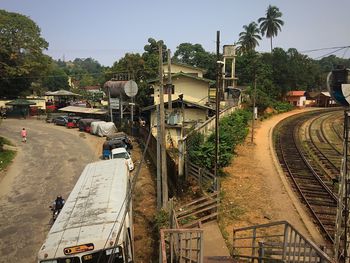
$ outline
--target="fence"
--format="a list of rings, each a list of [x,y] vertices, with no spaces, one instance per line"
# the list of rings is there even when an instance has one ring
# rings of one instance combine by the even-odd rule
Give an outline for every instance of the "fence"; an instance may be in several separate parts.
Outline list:
[[[192,163],[187,159],[186,158],[185,169],[185,174],[186,178],[192,177],[193,179],[197,181],[199,186],[203,189],[208,190],[212,192],[219,191],[220,189],[220,184],[218,178],[213,174],[207,170],[196,165]]]
[[[212,220],[216,220],[218,215],[218,209],[220,200],[218,191],[213,193],[207,194],[200,198],[194,200],[181,206],[173,211],[174,216],[173,217],[173,221],[175,221],[177,226],[181,228],[187,228],[197,226],[201,227],[202,223],[204,223]]]
[[[167,166],[168,182],[172,193],[176,192],[179,188],[178,171],[178,166],[175,162],[171,157],[167,151],[166,155],[167,161]],[[155,167],[157,166],[157,142],[156,138],[152,135],[148,146],[147,152],[152,162]],[[140,126],[138,134],[141,141],[141,143],[145,143],[148,137],[149,131],[148,129],[141,127]]]
[[[203,234],[203,230],[199,229],[160,229],[161,242],[161,246],[160,261],[162,263],[188,263],[203,263],[203,253],[204,247]]]
[[[236,259],[250,259],[251,262],[315,262],[319,263],[324,262],[333,262],[329,256],[310,240],[309,240],[302,235],[292,226],[286,221],[280,221],[271,223],[237,229],[233,231],[233,246]]]

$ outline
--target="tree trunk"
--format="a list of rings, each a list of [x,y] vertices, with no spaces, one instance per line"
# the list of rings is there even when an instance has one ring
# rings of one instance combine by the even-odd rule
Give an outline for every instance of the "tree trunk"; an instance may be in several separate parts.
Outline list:
[[[273,49],[272,42],[272,36],[270,39],[271,52],[271,54]]]

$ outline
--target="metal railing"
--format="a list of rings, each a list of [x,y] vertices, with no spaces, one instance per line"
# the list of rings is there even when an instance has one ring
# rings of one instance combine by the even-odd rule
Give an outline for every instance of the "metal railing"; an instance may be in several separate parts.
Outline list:
[[[241,228],[233,230],[233,241],[234,257],[237,259],[248,259],[252,262],[313,262],[317,263],[326,262],[335,262],[325,252],[310,240],[301,234],[291,225],[286,221],[279,221],[277,222]]]
[[[218,179],[214,174],[207,170],[197,165],[192,163],[186,159],[185,166],[185,174],[186,178],[192,177],[193,179],[197,181],[198,185],[203,189],[205,190],[209,190],[213,192],[221,190],[220,189],[220,184]]]
[[[203,230],[199,229],[160,229],[161,244],[160,263],[203,263],[203,253],[204,247],[203,234]]]

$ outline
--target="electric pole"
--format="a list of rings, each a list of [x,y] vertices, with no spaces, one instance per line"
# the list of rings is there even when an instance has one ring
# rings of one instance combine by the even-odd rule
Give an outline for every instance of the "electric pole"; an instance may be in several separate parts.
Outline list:
[[[216,94],[216,108],[215,129],[215,170],[214,172],[215,176],[218,176],[218,172],[219,152],[219,121],[220,101],[220,97],[219,99],[220,93],[219,91],[220,87],[221,72],[220,53],[220,31],[217,31],[217,36],[216,47],[217,47],[216,51],[217,59],[217,67]]]
[[[159,106],[160,114],[160,136],[158,136],[158,139],[160,139],[161,155],[161,165],[162,185],[162,207],[165,208],[167,207],[168,195],[167,173],[166,152],[165,126],[164,92],[163,90],[164,86],[163,79],[163,55],[162,51],[163,43],[159,41],[159,71],[160,85],[159,89],[160,103],[160,108]]]
[[[254,130],[255,114],[256,116],[255,112],[256,98],[256,73],[254,73],[254,83],[253,100],[253,116],[252,120],[251,137],[251,143],[255,142],[254,141]]]
[[[172,109],[172,87],[171,70],[171,53],[170,49],[167,50],[168,68],[168,79],[167,83],[168,101],[168,106],[169,114],[171,113]]]

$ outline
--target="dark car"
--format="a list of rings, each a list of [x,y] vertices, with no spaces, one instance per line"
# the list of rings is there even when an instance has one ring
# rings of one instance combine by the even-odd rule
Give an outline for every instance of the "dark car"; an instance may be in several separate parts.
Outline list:
[[[67,128],[76,128],[78,127],[78,123],[81,118],[82,117],[74,116],[70,116],[69,118],[68,116],[67,126],[66,124]]]
[[[109,159],[111,156],[111,150],[117,148],[124,148],[129,151],[131,150],[127,148],[129,147],[121,140],[109,140],[104,142],[102,148],[102,153],[103,159]]]
[[[66,116],[58,116],[60,117],[55,117],[57,118],[53,119],[53,123],[57,125],[66,126],[66,125],[68,122],[68,117]]]

